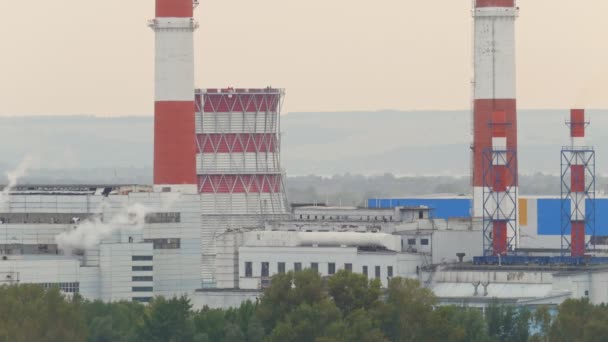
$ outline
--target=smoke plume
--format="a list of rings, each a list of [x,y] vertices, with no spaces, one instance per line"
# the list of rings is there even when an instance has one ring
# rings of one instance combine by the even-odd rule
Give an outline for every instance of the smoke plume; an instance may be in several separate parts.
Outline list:
[[[7,202],[11,191],[17,184],[19,179],[24,177],[27,173],[33,163],[33,158],[30,156],[26,156],[17,167],[16,169],[7,172],[6,175],[8,182],[0,194],[0,204],[3,204]]]
[[[101,216],[96,216],[77,225],[75,229],[61,234],[57,235],[55,239],[59,248],[67,253],[74,249],[86,249],[95,247],[103,240],[120,231],[127,233],[132,232],[134,233],[143,230],[146,215],[149,211],[144,205],[137,203],[123,209],[118,215],[114,215],[109,222],[104,222]]]

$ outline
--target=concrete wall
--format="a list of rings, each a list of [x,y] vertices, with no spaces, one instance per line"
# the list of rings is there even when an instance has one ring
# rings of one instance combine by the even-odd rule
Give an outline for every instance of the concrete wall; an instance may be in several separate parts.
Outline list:
[[[285,263],[285,272],[294,270],[296,263],[300,263],[302,269],[311,268],[312,263],[318,263],[318,272],[323,276],[329,275],[329,264],[333,263],[335,267],[335,272],[344,269],[346,264],[352,264],[352,272],[363,273],[364,266],[367,267],[367,274],[369,279],[375,278],[376,266],[380,271],[379,278],[384,286],[388,286],[388,268],[393,267],[393,277],[404,276],[412,276],[416,271],[416,266],[421,265],[420,255],[406,255],[398,253],[384,252],[358,252],[357,248],[347,247],[338,248],[324,247],[240,247],[239,252],[239,264],[240,288],[257,289],[261,287],[262,262],[269,262],[269,277],[279,272],[278,267],[279,262]],[[246,277],[246,262],[252,262],[252,277]]]
[[[154,281],[135,281],[135,276],[155,276],[153,269],[154,264],[153,257],[152,243],[111,243],[111,244],[100,244],[100,271],[101,299],[105,301],[113,301],[126,300],[130,301],[134,298],[150,298],[154,296]],[[138,270],[134,267],[148,267],[152,270]],[[138,257],[145,257],[151,260],[136,260]],[[138,291],[139,288],[149,288],[149,291]]]
[[[471,261],[474,256],[483,255],[483,249],[482,244],[483,238],[481,230],[441,230],[439,231],[434,231],[432,235],[432,260],[433,264],[451,263],[458,262],[456,254],[462,252],[466,254],[464,260],[466,262]]]

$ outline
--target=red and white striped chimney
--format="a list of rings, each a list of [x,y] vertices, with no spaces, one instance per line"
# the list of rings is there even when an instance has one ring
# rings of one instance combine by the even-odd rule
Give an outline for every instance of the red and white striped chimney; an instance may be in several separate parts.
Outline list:
[[[515,78],[515,20],[518,14],[518,9],[515,5],[515,0],[475,0],[474,17],[474,77],[473,140],[473,168],[472,172],[473,188],[473,217],[482,217],[484,212],[484,181],[483,169],[484,157],[484,151],[492,149],[492,128],[490,124],[494,112],[503,112],[508,125],[504,126],[504,132],[507,143],[507,148],[516,155],[511,162],[510,169],[517,171],[517,161],[516,156],[517,140],[516,95]],[[517,194],[517,183],[512,190]]]
[[[506,255],[508,248],[508,227],[513,214],[513,201],[510,200],[508,192],[512,189],[512,182],[513,178],[507,165],[510,161],[511,155],[507,152],[508,140],[506,132],[509,125],[506,120],[506,113],[503,111],[495,111],[492,115],[491,131],[492,157],[492,165],[490,169],[492,186],[491,197],[491,201],[486,201],[485,205],[492,206],[487,212],[492,214],[492,247],[494,255]]]
[[[572,155],[572,160],[570,168],[571,182],[570,188],[571,196],[571,256],[584,256],[585,252],[586,210],[585,206],[587,197],[586,192],[585,168],[586,157],[584,151],[574,151]],[[570,133],[573,150],[584,146],[585,128],[585,111],[582,109],[572,109],[570,120]]]
[[[156,0],[156,18],[150,22],[150,26],[155,32],[155,93],[154,148],[154,184],[156,190],[197,193],[194,90],[194,62],[193,33],[198,26],[193,17],[194,0]]]

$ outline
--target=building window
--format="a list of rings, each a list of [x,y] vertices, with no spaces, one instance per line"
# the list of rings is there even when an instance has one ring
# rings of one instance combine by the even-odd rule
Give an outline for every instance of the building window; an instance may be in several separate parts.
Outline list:
[[[311,269],[317,272],[318,272],[318,263],[314,262],[312,263],[311,264]]]
[[[133,297],[132,300],[133,302],[148,303],[152,300],[152,297]]]
[[[79,293],[79,282],[68,282],[62,283],[64,282],[60,283],[39,283],[35,284],[38,285],[42,287],[42,288],[46,290],[52,288],[57,288],[61,291],[67,293]]]
[[[152,243],[154,249],[179,249],[181,245],[181,240],[178,238],[169,238],[165,239],[144,239],[144,242],[148,243]]]
[[[252,267],[252,262],[245,262],[245,277],[247,277],[249,278],[253,276]]]
[[[421,211],[419,211],[418,215],[419,217],[417,218],[422,219],[424,218],[424,213],[421,209]]]
[[[132,287],[132,292],[153,292],[153,287]]]
[[[282,273],[281,274],[285,273],[285,262],[279,262],[278,265],[278,273]]]
[[[153,271],[153,266],[132,266],[132,271]]]
[[[421,245],[429,245],[429,239],[421,239]]]
[[[143,281],[141,282],[153,281],[153,277],[151,276],[133,276],[132,279],[133,282],[138,282]]]
[[[412,246],[415,245],[416,245],[416,239],[408,239],[408,245]]]
[[[387,277],[388,277],[392,278],[393,276],[393,266],[388,266],[387,269]]]
[[[159,212],[157,213],[149,213],[145,215],[145,223],[151,223],[149,224],[158,223],[177,223],[181,222],[181,214],[178,212]]]
[[[301,221],[303,219],[303,215],[301,213],[299,217],[300,219]]]
[[[301,262],[295,262],[294,265],[294,270],[295,272],[299,272],[302,271],[302,266]]]
[[[362,268],[362,272],[367,278],[368,276],[368,266],[363,266]]]
[[[262,262],[261,265],[261,276],[264,277],[268,277],[269,275],[269,262]]]
[[[379,266],[375,266],[375,277],[376,279],[380,279],[381,275],[381,267]]]
[[[328,263],[328,274],[331,275],[335,274],[335,263]]]
[[[153,256],[138,256],[134,255],[133,257],[132,255],[132,261],[151,261],[153,260]]]
[[[345,263],[345,270],[349,272],[352,272],[352,263]]]

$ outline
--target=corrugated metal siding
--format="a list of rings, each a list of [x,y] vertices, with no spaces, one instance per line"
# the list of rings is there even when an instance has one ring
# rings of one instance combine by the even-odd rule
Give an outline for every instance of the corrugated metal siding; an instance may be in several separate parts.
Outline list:
[[[200,154],[196,155],[197,165],[197,174],[215,174],[232,173],[253,174],[262,172],[267,173],[280,173],[278,166],[278,156],[274,153],[237,153],[233,154],[203,154],[202,159]]]
[[[537,200],[537,217],[538,215],[537,229],[538,235],[561,235],[561,199],[557,198],[543,198]],[[601,236],[608,236],[608,199],[606,198],[596,199],[595,217],[596,235]],[[586,215],[590,216],[592,212],[591,200],[586,200]],[[569,213],[571,205],[569,200],[565,204],[565,211]],[[566,228],[566,234],[570,234],[570,224],[568,224]]]
[[[207,133],[262,133],[275,132],[277,129],[276,113],[227,113],[206,113],[202,114],[202,127],[201,124],[201,113],[197,113],[195,117],[196,134]]]

